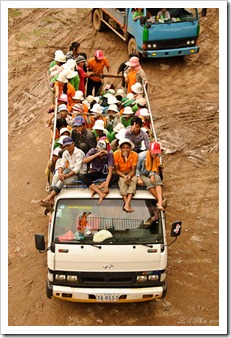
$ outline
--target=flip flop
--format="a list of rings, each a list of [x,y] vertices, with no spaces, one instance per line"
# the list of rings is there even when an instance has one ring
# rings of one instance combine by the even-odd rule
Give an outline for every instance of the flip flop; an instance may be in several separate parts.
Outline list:
[[[164,211],[165,210],[163,206],[159,206],[158,203],[156,206],[158,210],[160,210]]]

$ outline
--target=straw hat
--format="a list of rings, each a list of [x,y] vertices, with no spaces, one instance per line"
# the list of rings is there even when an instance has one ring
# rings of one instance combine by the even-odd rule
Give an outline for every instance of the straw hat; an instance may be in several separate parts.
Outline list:
[[[102,114],[103,111],[101,106],[99,105],[101,104],[95,103],[90,111],[93,111],[91,112]]]
[[[118,109],[116,105],[117,104],[110,104],[107,110],[106,111],[106,112],[111,111],[115,111],[113,112],[119,113]]]
[[[76,90],[74,97],[71,98],[73,99],[79,100],[83,101],[84,100],[83,93],[82,91],[78,90],[77,92]]]

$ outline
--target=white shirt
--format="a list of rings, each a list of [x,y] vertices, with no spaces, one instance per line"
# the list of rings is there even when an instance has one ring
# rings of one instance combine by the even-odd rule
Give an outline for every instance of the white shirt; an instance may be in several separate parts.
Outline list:
[[[71,156],[68,150],[66,150],[64,151],[60,162],[59,167],[66,168],[66,164],[68,161],[68,168],[75,172],[75,174],[81,173],[81,174],[85,173],[87,169],[87,165],[86,164],[82,164],[83,158],[85,157],[85,153],[82,150],[75,147],[74,146],[74,151],[72,155]]]

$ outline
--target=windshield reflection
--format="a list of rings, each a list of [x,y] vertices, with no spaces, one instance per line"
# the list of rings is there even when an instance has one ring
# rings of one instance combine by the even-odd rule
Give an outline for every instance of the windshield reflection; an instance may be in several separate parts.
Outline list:
[[[68,243],[77,243],[94,244],[94,236],[101,230],[106,230],[110,232],[111,237],[104,240],[99,244],[124,244],[163,243],[162,220],[161,222],[160,212],[156,207],[156,201],[151,199],[141,200],[133,200],[134,207],[135,211],[131,213],[127,213],[122,210],[122,203],[121,199],[105,199],[99,207],[96,200],[85,199],[81,200],[73,199],[63,199],[58,202],[55,214],[53,234],[53,241],[59,243],[63,242]]]

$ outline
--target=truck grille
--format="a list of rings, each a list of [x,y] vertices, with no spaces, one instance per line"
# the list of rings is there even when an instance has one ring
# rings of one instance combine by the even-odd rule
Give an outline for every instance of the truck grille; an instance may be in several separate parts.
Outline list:
[[[195,36],[193,37],[184,38],[178,39],[160,40],[151,41],[147,42],[147,46],[150,45],[151,45],[151,47],[147,47],[147,50],[153,50],[168,49],[181,48],[188,47],[192,47],[196,45],[197,36],[196,38]],[[196,43],[187,45],[187,41],[191,41],[194,40],[195,42]],[[155,43],[156,47],[152,47]]]

